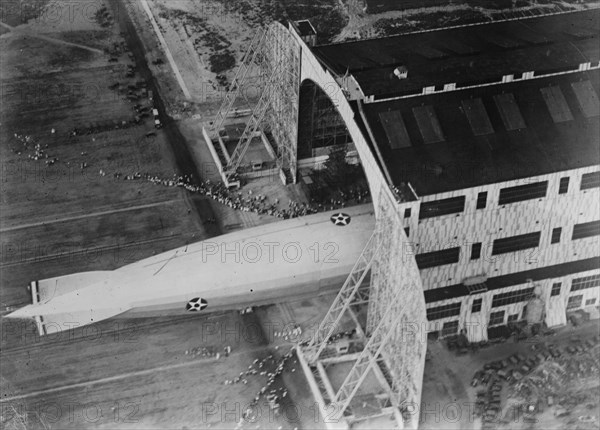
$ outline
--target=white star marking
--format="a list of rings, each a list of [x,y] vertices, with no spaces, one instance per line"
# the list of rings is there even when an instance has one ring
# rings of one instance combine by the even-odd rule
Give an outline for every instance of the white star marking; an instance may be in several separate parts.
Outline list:
[[[348,215],[343,213],[338,213],[333,215],[332,215],[330,219],[337,226],[345,226],[349,224],[352,218]]]

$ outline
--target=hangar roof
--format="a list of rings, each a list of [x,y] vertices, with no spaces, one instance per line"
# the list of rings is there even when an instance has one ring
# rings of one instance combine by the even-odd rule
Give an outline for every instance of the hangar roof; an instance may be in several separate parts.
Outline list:
[[[600,59],[600,53],[598,49],[600,9],[579,12],[445,29],[374,39],[319,46],[312,48],[317,57],[338,74],[350,73],[355,77],[366,96],[381,98],[420,93],[424,87],[455,83],[457,87],[500,80],[503,75],[511,74],[520,75],[524,72],[535,71],[537,75],[571,69],[581,63],[588,62],[597,63]],[[398,79],[394,74],[394,69],[404,65],[408,70],[407,79]]]
[[[479,25],[385,38],[315,47],[315,54],[329,67],[339,74],[348,73],[355,77],[366,96],[376,96],[352,104],[356,111],[355,117],[372,145],[376,145],[379,162],[385,165],[394,185],[401,187],[403,183],[410,183],[418,195],[428,195],[600,164],[599,136],[600,50],[599,37],[600,9],[582,12]],[[400,80],[392,71],[401,64],[408,69],[408,77]],[[425,86],[435,86],[435,93],[422,94]],[[457,86],[442,92],[444,85],[452,83]],[[503,81],[502,77],[511,74],[515,77]],[[531,76],[521,76],[528,71],[536,72]]]
[[[409,182],[418,195],[428,195],[486,184],[552,173],[596,164],[600,164],[599,127],[600,70],[590,71],[429,95],[363,105],[366,119],[379,151],[394,184]]]

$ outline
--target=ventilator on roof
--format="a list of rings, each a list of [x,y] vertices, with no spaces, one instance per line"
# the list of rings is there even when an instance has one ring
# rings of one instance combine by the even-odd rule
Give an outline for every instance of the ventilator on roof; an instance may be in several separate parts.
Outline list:
[[[399,66],[394,69],[394,75],[399,79],[406,79],[407,77],[408,71],[407,67],[402,65],[403,66]]]

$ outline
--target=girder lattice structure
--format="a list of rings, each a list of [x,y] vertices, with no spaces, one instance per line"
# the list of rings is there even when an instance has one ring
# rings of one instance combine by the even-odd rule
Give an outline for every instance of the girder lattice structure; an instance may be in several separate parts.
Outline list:
[[[382,324],[390,324],[384,317],[392,306],[392,314],[396,316],[390,328],[390,336],[383,347],[382,356],[392,379],[392,392],[397,395],[403,409],[411,409],[420,402],[424,366],[427,343],[426,328],[426,308],[420,274],[408,240],[402,227],[402,218],[394,200],[390,193],[382,192],[380,196],[380,210],[376,228],[379,233],[381,252],[372,267],[370,295],[368,309],[366,335],[371,336]],[[403,292],[399,301],[397,291]]]
[[[235,76],[223,100],[212,125],[212,132],[217,133],[222,127],[225,119],[230,112],[236,99],[240,95],[246,99],[245,94],[242,90],[243,83],[247,81],[248,75],[252,67],[256,63],[259,58],[260,51],[263,44],[267,32],[263,29],[259,29],[251,41],[247,51],[242,59]]]
[[[320,323],[316,333],[305,349],[308,354],[307,358],[309,362],[316,362],[327,345],[327,342],[337,329],[344,314],[357,299],[359,290],[377,255],[380,241],[378,240],[376,231],[374,232],[339,292],[325,317]]]
[[[262,66],[268,68],[267,75],[275,69],[279,69],[278,79],[275,85],[276,89],[273,93],[270,107],[266,115],[266,124],[277,147],[278,163],[281,169],[289,176],[288,180],[295,184],[297,177],[297,158],[298,116],[300,79],[300,48],[288,30],[281,23],[273,23],[269,27],[265,43],[266,60]]]
[[[300,63],[300,47],[288,30],[282,24],[275,22],[265,29],[261,29],[251,42],[232,83],[213,122],[213,135],[218,133],[238,98],[245,95],[244,86],[249,84],[252,69],[258,71],[260,78],[258,84],[261,94],[258,104],[254,108],[246,129],[240,138],[233,153],[224,169],[225,174],[228,179],[236,174],[240,166],[245,150],[254,136],[254,131],[259,130],[268,135],[277,155],[277,164],[284,174],[288,182],[295,183],[297,176],[297,143]],[[255,85],[254,79],[250,84]]]
[[[351,305],[367,304],[368,309],[366,329],[363,334],[365,346],[359,354],[341,386],[333,393],[330,385],[321,381],[317,386],[326,388],[324,397],[333,405],[334,414],[329,416],[335,421],[352,414],[348,410],[354,397],[370,371],[375,369],[385,375],[388,382],[386,390],[399,426],[417,427],[417,418],[412,414],[420,402],[426,342],[425,330],[426,310],[416,263],[410,253],[406,253],[407,239],[401,227],[401,220],[395,207],[395,201],[388,190],[381,190],[380,209],[375,231],[363,251],[311,341],[300,351],[308,365],[319,370],[320,380],[325,374],[320,358],[336,331],[345,312],[352,312]],[[364,283],[368,273],[371,274],[370,287],[365,288]]]
[[[245,128],[231,156],[226,172],[229,177],[235,174],[248,148],[265,117],[269,108],[271,100],[276,97],[278,77],[280,72],[278,67],[269,72],[271,73],[259,100],[250,119],[247,123]]]

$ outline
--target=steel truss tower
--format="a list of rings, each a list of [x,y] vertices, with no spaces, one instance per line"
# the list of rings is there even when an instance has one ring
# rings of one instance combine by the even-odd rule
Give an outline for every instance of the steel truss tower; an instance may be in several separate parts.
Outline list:
[[[404,253],[407,240],[403,233],[402,224],[392,196],[387,190],[381,190],[380,209],[376,229],[309,344],[298,351],[301,363],[311,368],[316,380],[314,385],[321,386],[325,395],[321,395],[329,418],[335,421],[352,415],[351,404],[361,384],[371,371],[376,371],[386,379],[388,400],[399,427],[417,427],[421,385],[426,344],[425,326],[426,314],[419,273],[413,256]],[[341,386],[336,391],[327,380],[322,357],[339,325],[344,313],[352,311],[351,307],[360,303],[369,303],[366,328],[363,333],[364,348],[352,358],[354,364]],[[370,270],[371,279],[368,297],[364,293],[366,289],[362,284]]]
[[[228,180],[237,173],[245,153],[256,132],[261,131],[270,136],[277,155],[277,164],[286,178],[286,183],[295,183],[297,176],[297,140],[300,63],[300,48],[289,31],[281,23],[272,23],[266,30],[260,30],[252,40],[227,94],[224,99],[213,123],[213,135],[218,133],[238,97],[244,97],[244,86],[249,83],[249,71],[253,69],[259,71],[261,78],[260,87],[261,95],[225,169],[225,174]]]

